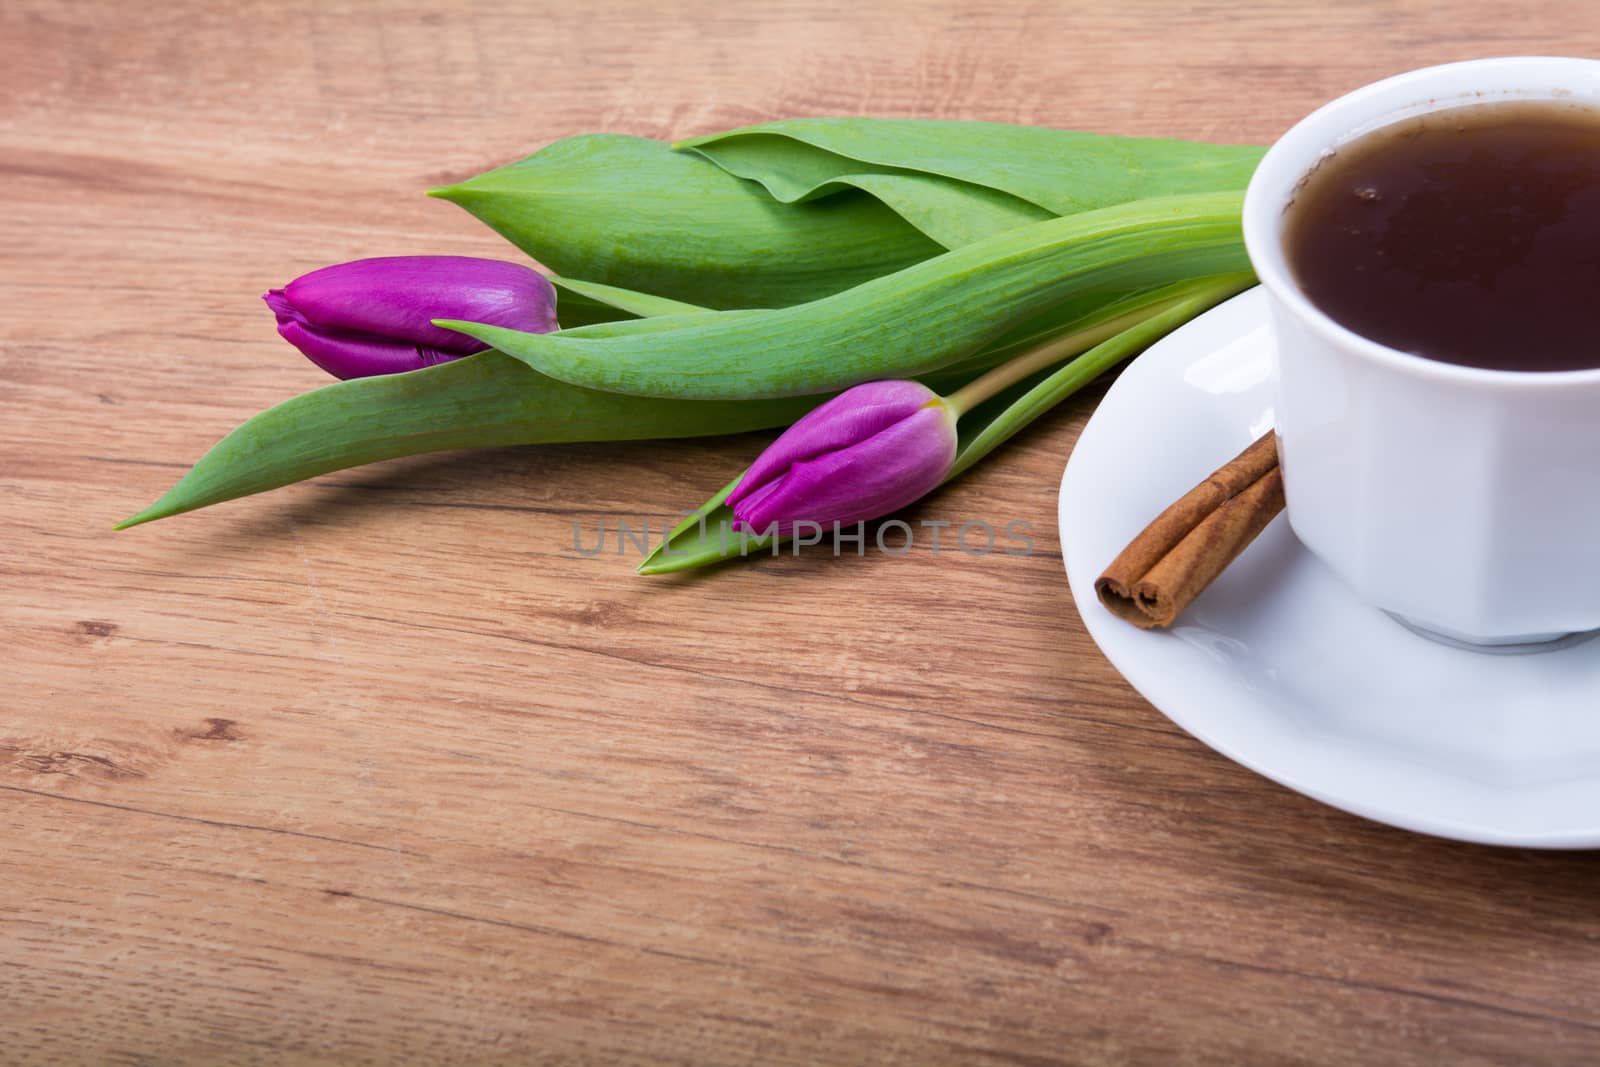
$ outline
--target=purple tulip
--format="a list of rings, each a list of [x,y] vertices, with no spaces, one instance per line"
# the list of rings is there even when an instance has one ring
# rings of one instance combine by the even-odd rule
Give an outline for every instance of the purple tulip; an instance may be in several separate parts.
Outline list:
[[[327,372],[344,379],[415,370],[485,350],[488,344],[432,325],[431,320],[446,318],[486,323],[527,332],[549,332],[557,329],[554,290],[549,280],[529,267],[505,262],[458,256],[408,256],[364,259],[323,268],[297,278],[282,289],[271,290],[262,297],[277,317],[279,334]]]
[[[735,514],[734,528],[761,534],[776,522],[779,534],[792,534],[795,522],[852,524],[888,514],[924,496],[942,482],[954,464],[957,442],[955,412],[933,390],[913,381],[877,381],[855,386],[809,412],[788,429],[754,463],[726,499]]]

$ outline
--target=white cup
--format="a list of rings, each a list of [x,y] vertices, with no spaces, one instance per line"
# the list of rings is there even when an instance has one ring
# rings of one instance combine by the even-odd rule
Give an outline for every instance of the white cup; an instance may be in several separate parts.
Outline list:
[[[1600,60],[1519,56],[1418,69],[1365,87],[1327,104],[1294,126],[1267,153],[1249,184],[1243,211],[1245,246],[1267,294],[1278,352],[1275,412],[1289,523],[1300,540],[1366,601],[1431,634],[1478,646],[1530,645],[1600,628],[1600,370],[1530,372],[1483,369],[1439,362],[1402,352],[1358,335],[1318,310],[1301,291],[1287,266],[1283,242],[1285,212],[1297,186],[1317,164],[1343,144],[1407,117],[1450,108],[1504,100],[1561,99],[1600,106]],[[1600,333],[1600,292],[1593,301]]]

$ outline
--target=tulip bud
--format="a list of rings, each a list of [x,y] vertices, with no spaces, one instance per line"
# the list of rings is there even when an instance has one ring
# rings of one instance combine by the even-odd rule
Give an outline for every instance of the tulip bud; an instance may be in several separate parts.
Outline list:
[[[557,329],[554,288],[545,277],[530,268],[513,263],[458,256],[409,256],[365,259],[318,269],[262,297],[277,317],[279,333],[316,364],[341,379],[410,371],[486,350],[484,342],[432,325],[432,319],[454,319],[486,323],[527,332],[549,332]]]
[[[788,429],[754,463],[726,499],[735,514],[734,527],[762,535],[776,522],[778,534],[790,534],[796,522],[851,524],[888,514],[924,496],[942,482],[953,465],[957,449],[956,414],[935,392],[914,381],[877,381],[855,386],[809,412]]]

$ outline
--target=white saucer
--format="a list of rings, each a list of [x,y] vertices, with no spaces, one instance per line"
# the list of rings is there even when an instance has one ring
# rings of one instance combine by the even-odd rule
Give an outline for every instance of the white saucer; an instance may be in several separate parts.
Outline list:
[[[1085,428],[1062,478],[1059,519],[1067,575],[1085,625],[1108,659],[1159,710],[1212,749],[1292,789],[1360,816],[1416,831],[1482,843],[1553,848],[1600,848],[1600,639],[1537,655],[1491,655],[1435,644],[1363,603],[1298,543],[1281,515],[1168,632],[1142,631],[1108,613],[1096,600],[1092,583],[1105,566],[1152,517],[1272,425],[1269,379],[1273,354],[1263,294],[1254,289],[1205,314],[1152,347],[1121,374]]]

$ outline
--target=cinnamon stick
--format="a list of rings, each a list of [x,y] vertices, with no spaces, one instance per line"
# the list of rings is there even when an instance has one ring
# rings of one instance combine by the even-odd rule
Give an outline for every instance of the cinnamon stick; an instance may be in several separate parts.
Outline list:
[[[1096,592],[1107,610],[1145,629],[1169,626],[1210,583],[1245,549],[1285,505],[1274,435],[1270,431],[1166,509],[1117,556],[1095,583]]]

